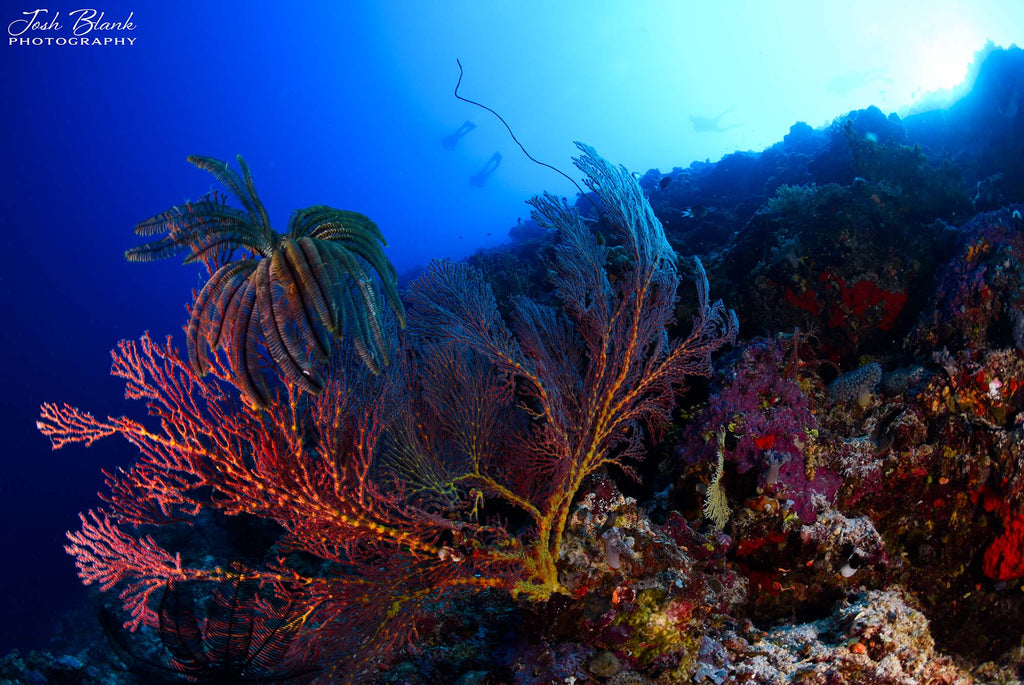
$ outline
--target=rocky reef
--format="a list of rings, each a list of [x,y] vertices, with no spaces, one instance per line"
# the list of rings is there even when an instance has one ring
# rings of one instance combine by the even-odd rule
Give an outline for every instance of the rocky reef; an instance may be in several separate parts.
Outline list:
[[[378,683],[534,684],[751,683],[1015,683],[1024,678],[1024,195],[1024,114],[1013,104],[1024,85],[1024,50],[988,50],[973,67],[974,88],[949,108],[900,118],[872,108],[849,113],[821,130],[795,123],[784,140],[767,150],[642,176],[641,184],[686,272],[695,254],[706,264],[712,294],[737,310],[742,339],[715,360],[714,377],[687,390],[664,438],[650,444],[636,477],[612,469],[590,477],[576,500],[560,550],[558,579],[565,591],[538,605],[492,590],[438,607],[418,630],[417,650],[397,653],[380,666]],[[0,664],[0,682],[135,682],[122,656],[97,648],[100,637],[63,636],[64,656],[10,654]],[[551,301],[543,276],[554,247],[551,234],[528,222],[513,228],[509,244],[469,258],[487,277],[503,310],[517,295]],[[693,313],[684,302],[675,317],[685,332]],[[606,270],[628,269],[610,249]]]
[[[1015,48],[978,55],[973,89],[949,108],[900,118],[872,108],[849,113],[822,130],[796,123],[782,142],[761,153],[735,153],[719,162],[644,174],[640,182],[679,255],[697,254],[707,265],[713,291],[739,314],[742,339],[731,353],[717,358],[715,378],[686,394],[675,429],[661,445],[651,445],[641,485],[612,473],[594,482],[573,518],[573,535],[562,550],[564,580],[575,593],[541,610],[515,610],[502,618],[508,632],[477,633],[475,657],[443,677],[428,663],[452,663],[441,640],[395,682],[636,683],[1012,683],[1024,677],[1024,224],[1024,116],[1011,104],[1024,79],[1024,51]],[[544,234],[524,225],[514,228],[512,246],[472,257],[479,265],[500,264],[491,281],[504,293],[539,295],[529,266],[551,249]],[[485,627],[488,608],[473,607],[456,620]],[[720,525],[707,513],[712,499],[725,509]],[[682,306],[677,319],[685,325],[690,315]]]

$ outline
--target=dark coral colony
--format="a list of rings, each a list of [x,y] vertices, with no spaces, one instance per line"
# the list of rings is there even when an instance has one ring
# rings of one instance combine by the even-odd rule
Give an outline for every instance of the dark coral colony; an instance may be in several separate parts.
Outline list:
[[[572,203],[547,194],[532,200],[532,219],[512,228],[510,243],[459,262],[436,261],[413,278],[399,278],[383,253],[384,235],[367,216],[321,205],[294,212],[284,234],[272,229],[246,162],[189,158],[226,188],[141,222],[128,259],[146,261],[183,253],[209,273],[191,304],[184,349],[147,334],[113,350],[113,373],[140,404],[138,416],[101,418],[65,404],[45,404],[38,425],[57,449],[120,435],[139,449],[137,460],[107,475],[101,505],[83,515],[66,548],[100,608],[94,639],[73,658],[37,655],[33,672],[60,682],[655,683],[1011,683],[1024,677],[1024,207],[1024,52],[994,49],[974,67],[974,89],[947,108],[900,118],[872,108],[849,113],[821,130],[799,123],[774,147],[662,173],[632,174],[581,143],[575,163],[589,192]]]

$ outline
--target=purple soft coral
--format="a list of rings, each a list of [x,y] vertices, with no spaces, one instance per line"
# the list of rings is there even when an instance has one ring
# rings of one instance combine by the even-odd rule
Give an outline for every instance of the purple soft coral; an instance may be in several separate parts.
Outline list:
[[[803,521],[812,522],[816,517],[815,497],[832,500],[841,482],[839,476],[820,467],[808,478],[804,450],[817,426],[808,397],[800,388],[792,365],[788,365],[782,341],[761,339],[753,341],[743,352],[741,359],[722,389],[713,397],[699,424],[689,433],[685,450],[703,459],[716,459],[714,441],[705,438],[725,428],[736,441],[726,450],[726,460],[735,463],[739,474],[756,469],[762,490],[794,501],[794,509]]]

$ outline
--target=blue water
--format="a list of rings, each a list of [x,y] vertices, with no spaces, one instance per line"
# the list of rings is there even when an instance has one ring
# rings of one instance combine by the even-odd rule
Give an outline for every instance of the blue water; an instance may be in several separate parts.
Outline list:
[[[136,222],[212,189],[212,178],[184,161],[189,154],[229,159],[244,154],[273,223],[281,229],[293,209],[320,203],[361,212],[376,220],[391,244],[388,255],[401,273],[439,256],[461,257],[480,247],[499,244],[527,209],[524,201],[537,191],[576,192],[566,180],[526,160],[494,117],[452,97],[459,57],[467,69],[462,94],[500,109],[535,156],[568,169],[573,138],[584,139],[609,158],[641,172],[773,143],[799,118],[817,123],[889,95],[875,91],[835,95],[826,86],[836,74],[878,65],[837,65],[835,74],[821,76],[821,88],[787,99],[781,89],[793,76],[777,67],[760,74],[756,46],[731,38],[737,31],[694,18],[677,28],[710,41],[692,49],[682,38],[663,54],[648,52],[659,29],[657,13],[638,14],[630,24],[600,13],[612,7],[567,3],[559,12],[427,3],[299,3],[296,7],[258,3],[242,12],[204,2],[138,3],[116,1],[101,6],[107,21],[131,22],[134,29],[108,32],[135,42],[119,46],[4,45],[1,59],[4,193],[0,194],[0,404],[0,551],[0,650],[44,644],[62,611],[84,596],[70,559],[62,552],[64,530],[77,528],[76,513],[97,506],[103,470],[128,463],[135,451],[121,442],[54,453],[33,427],[42,401],[66,402],[103,414],[139,413],[139,408],[121,399],[122,383],[109,377],[109,350],[123,337],[180,335],[192,289],[200,283],[201,270],[172,261],[131,265],[122,259]],[[717,69],[750,73],[758,87],[684,90],[665,81],[694,73],[715,84]],[[60,27],[27,31],[25,37],[68,37],[77,5],[53,5]],[[690,119],[724,114],[721,135],[702,136]],[[451,150],[441,143],[467,120],[476,124]],[[0,15],[8,25],[33,7],[7,7]],[[497,154],[501,162],[481,184],[472,182]],[[752,57],[730,57],[730,51],[753,50]],[[889,84],[883,74],[869,86]]]
[[[261,9],[242,15],[206,4],[106,3],[103,9],[112,22],[132,16],[134,45],[119,47],[3,46],[4,192],[0,201],[2,327],[2,425],[4,466],[0,471],[0,547],[6,560],[0,573],[0,647],[34,645],[48,637],[59,612],[79,590],[71,560],[62,552],[63,531],[77,527],[76,512],[96,505],[104,469],[127,463],[134,451],[116,440],[88,451],[53,452],[33,427],[41,401],[66,401],[105,415],[140,411],[121,399],[122,384],[109,376],[109,351],[120,338],[135,338],[144,331],[181,336],[186,305],[203,272],[173,259],[153,264],[127,264],[123,250],[140,241],[131,234],[135,223],[214,187],[213,178],[184,161],[187,155],[201,154],[230,160],[243,153],[274,224],[282,230],[292,210],[318,203],[363,212],[378,222],[392,246],[387,255],[403,272],[440,255],[462,256],[479,246],[501,242],[517,216],[526,216],[528,189],[559,184],[514,158],[502,129],[450,95],[459,73],[452,53],[432,64],[434,97],[446,107],[446,118],[426,112],[390,60],[385,18],[368,9]],[[470,180],[499,148],[506,160],[483,187],[470,186]],[[440,141],[470,117],[481,124],[452,151]],[[65,6],[55,35],[69,35],[73,6]]]

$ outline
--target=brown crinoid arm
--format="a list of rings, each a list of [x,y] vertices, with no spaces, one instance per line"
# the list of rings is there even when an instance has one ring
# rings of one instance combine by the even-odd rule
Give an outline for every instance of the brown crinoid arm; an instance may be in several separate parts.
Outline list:
[[[388,343],[384,330],[383,300],[390,306],[400,326],[405,326],[405,312],[397,290],[397,276],[394,268],[384,255],[385,240],[379,228],[364,214],[323,206],[314,206],[294,213],[289,223],[289,231],[283,243],[296,287],[286,292],[297,292],[292,309],[305,315],[303,323],[312,331],[322,325],[340,338],[348,334],[365,364],[372,370],[389,363]]]
[[[227,196],[216,191],[196,201],[176,206],[136,225],[137,235],[161,237],[126,251],[129,261],[154,261],[187,249],[186,263],[203,262],[211,275],[194,300],[186,331],[189,362],[200,375],[210,368],[209,352],[225,348],[235,381],[249,402],[263,406],[270,396],[263,374],[267,367],[274,367],[282,378],[313,394],[322,391],[324,381],[317,367],[330,358],[334,340],[349,337],[366,366],[375,373],[389,362],[385,299],[400,326],[405,326],[405,312],[397,291],[395,270],[382,252],[386,242],[378,227],[363,214],[319,205],[295,212],[285,237],[271,229],[265,209],[256,192],[248,165],[238,156],[239,173],[221,160],[193,156],[188,160],[216,177],[242,205],[241,209],[227,205]]]

